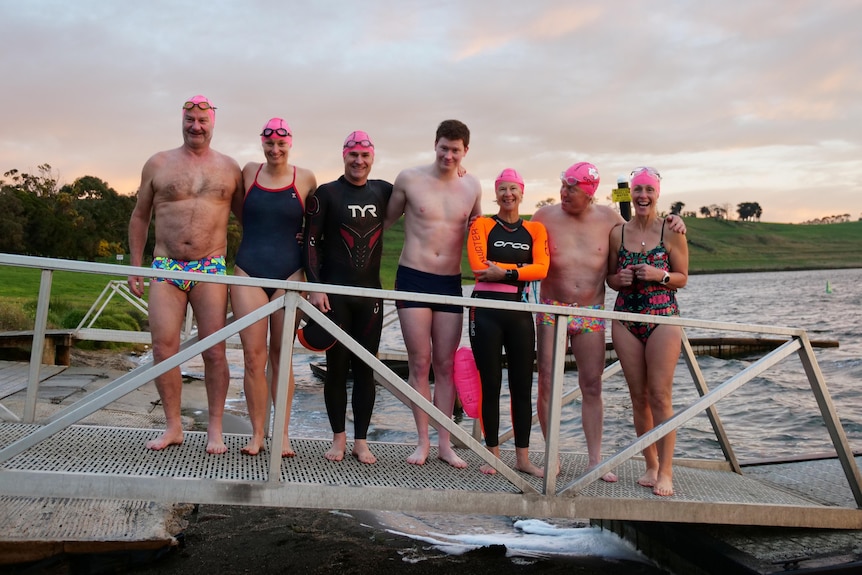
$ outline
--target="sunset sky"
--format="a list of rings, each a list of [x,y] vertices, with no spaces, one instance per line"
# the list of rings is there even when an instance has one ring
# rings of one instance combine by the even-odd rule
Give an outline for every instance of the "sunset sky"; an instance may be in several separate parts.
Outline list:
[[[492,181],[503,168],[515,167],[526,179],[525,214],[544,198],[559,198],[559,173],[577,160],[596,163],[603,178],[597,197],[606,204],[617,179],[641,164],[655,166],[663,176],[660,210],[680,200],[690,212],[711,204],[729,207],[735,218],[737,203],[754,201],[762,205],[764,222],[793,222],[846,213],[855,221],[862,211],[862,0],[590,1],[574,0],[492,1],[249,1],[0,0],[0,71],[3,79],[0,118],[0,174],[12,169],[33,173],[39,164],[50,163],[62,185],[87,174],[98,177],[122,194],[135,193],[144,161],[155,152],[181,145],[181,103],[195,94],[205,94],[218,107],[213,147],[240,162],[263,161],[258,134],[269,117],[284,116],[294,131],[291,162],[313,170],[320,184],[341,174],[341,142],[351,130],[369,131],[377,147],[372,177],[392,180],[402,168],[432,162],[435,129],[441,120],[457,117],[473,131],[465,166],[483,182],[484,212],[494,212]]]

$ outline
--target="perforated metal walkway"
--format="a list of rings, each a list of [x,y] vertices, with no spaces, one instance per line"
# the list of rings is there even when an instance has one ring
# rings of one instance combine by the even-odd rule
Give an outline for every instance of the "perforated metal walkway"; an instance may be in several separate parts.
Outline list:
[[[523,494],[501,475],[484,475],[477,470],[483,462],[468,450],[461,450],[470,467],[459,471],[436,459],[434,450],[424,467],[405,463],[413,445],[382,443],[372,444],[379,463],[367,466],[350,457],[336,464],[322,458],[329,441],[291,438],[297,457],[282,459],[280,479],[269,482],[266,457],[242,456],[240,449],[248,439],[245,435],[226,435],[227,453],[219,456],[205,454],[206,433],[187,432],[184,444],[158,452],[146,450],[143,443],[158,436],[159,430],[75,425],[7,461],[0,469],[0,492],[6,495],[35,497],[42,496],[242,505],[496,514],[514,516],[559,517],[704,523],[849,528],[862,528],[862,511],[851,507],[835,507],[847,501],[830,501],[820,493],[801,493],[761,472],[743,476],[720,469],[720,465],[689,467],[682,460],[675,468],[675,497],[661,498],[635,483],[643,464],[633,459],[617,468],[619,483],[594,482],[578,494],[555,495]],[[562,453],[559,483],[564,484],[586,471],[586,455]],[[32,424],[1,424],[0,447],[8,445],[33,430]],[[823,470],[839,488],[843,477],[839,465],[827,465]],[[514,464],[514,453],[503,449],[502,458],[508,465]],[[539,491],[542,481],[529,477],[528,481]],[[785,468],[782,472],[787,478],[795,473]],[[544,454],[534,454],[537,464]]]

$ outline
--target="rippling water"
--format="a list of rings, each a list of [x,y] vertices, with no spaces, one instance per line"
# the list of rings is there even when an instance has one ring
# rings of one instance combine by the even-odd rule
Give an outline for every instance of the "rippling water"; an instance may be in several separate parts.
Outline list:
[[[840,348],[815,348],[816,357],[853,448],[862,448],[862,399],[856,388],[862,378],[862,326],[858,320],[862,301],[862,269],[845,270],[699,275],[689,277],[689,284],[678,296],[684,317],[734,323],[805,328],[811,339],[838,340]],[[793,355],[718,403],[717,409],[738,457],[743,460],[816,453],[831,450],[831,443],[797,355]],[[297,385],[291,422],[291,436],[329,438],[330,432],[324,406],[322,381],[312,374],[308,363],[324,359],[319,355],[295,355],[295,369]],[[634,437],[628,391],[621,373],[604,381],[605,425],[604,451],[609,454],[630,443]],[[380,387],[369,436],[370,441],[415,442],[415,429],[411,411]],[[722,457],[706,415],[699,415],[678,432],[677,449],[678,456]],[[753,363],[758,357],[726,360],[699,355],[698,362],[709,387],[715,387]],[[580,407],[578,403],[563,408],[561,449],[585,451],[580,425]],[[697,397],[687,366],[681,360],[676,371],[674,394],[677,409],[689,403]],[[229,409],[244,414],[245,406],[241,395],[242,359],[240,350],[230,350],[233,384]],[[404,351],[397,319],[385,329],[381,349]],[[501,429],[508,425],[508,396],[504,393],[501,402]],[[531,439],[532,449],[543,450],[542,434],[536,426]],[[718,336],[720,331],[688,330],[689,337]],[[576,385],[576,372],[566,374],[566,390]],[[609,291],[606,305],[611,309],[615,293]],[[460,425],[471,431],[472,420],[465,418]],[[353,432],[348,421],[348,436]],[[468,343],[465,330],[462,341]]]

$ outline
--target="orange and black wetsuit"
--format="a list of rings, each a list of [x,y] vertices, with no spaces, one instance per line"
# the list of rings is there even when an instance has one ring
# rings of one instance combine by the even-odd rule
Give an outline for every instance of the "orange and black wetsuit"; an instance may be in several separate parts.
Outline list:
[[[535,329],[531,312],[481,308],[470,308],[469,335],[481,380],[482,390],[481,421],[487,447],[498,446],[500,413],[499,409],[502,374],[502,349],[506,353],[514,435],[516,447],[529,447],[532,413],[532,389],[535,348]],[[485,261],[490,261],[509,272],[512,277],[500,282],[476,282],[473,293],[474,298],[516,302],[522,300],[527,282],[543,279],[547,273],[550,260],[546,230],[542,224],[520,219],[512,225],[495,217],[479,217],[470,228],[468,239],[468,257],[472,270],[487,268]]]

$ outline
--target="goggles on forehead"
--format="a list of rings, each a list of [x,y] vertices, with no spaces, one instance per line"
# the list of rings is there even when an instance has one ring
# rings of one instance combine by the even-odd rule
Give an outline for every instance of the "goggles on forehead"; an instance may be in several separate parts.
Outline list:
[[[660,173],[655,169],[651,167],[644,166],[633,169],[629,177],[633,177],[638,174],[644,172],[654,177],[660,181],[661,177]]]
[[[205,101],[195,102],[190,101],[186,101],[183,106],[183,109],[188,110],[192,110],[195,106],[202,110],[216,110],[216,107],[212,106],[209,102]]]
[[[261,136],[265,137],[269,137],[275,134],[278,136],[285,138],[292,135],[284,128],[278,128],[276,129],[266,128],[262,131]]]
[[[580,184],[585,184],[594,185],[596,181],[589,179],[579,180],[573,176],[569,176],[567,177],[565,172],[561,172],[560,177],[562,182],[569,186],[574,186]]]
[[[343,148],[346,149],[352,148],[358,146],[368,148],[374,148],[373,143],[367,139],[361,140],[349,140],[344,144]]]

